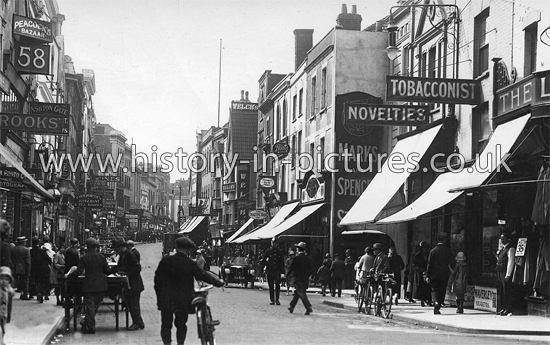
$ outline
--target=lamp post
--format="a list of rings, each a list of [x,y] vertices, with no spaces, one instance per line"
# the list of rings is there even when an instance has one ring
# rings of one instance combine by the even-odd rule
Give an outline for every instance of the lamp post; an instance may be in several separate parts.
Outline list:
[[[54,197],[54,222],[53,227],[51,233],[51,241],[52,243],[56,243],[57,239],[57,234],[59,230],[59,203],[62,196],[61,192],[56,188],[48,189],[48,193]]]
[[[178,223],[177,228],[179,231],[179,227],[181,226],[181,219],[183,215],[182,201],[182,187],[181,182],[177,182],[176,185],[179,189],[179,201],[177,211],[177,216],[178,218],[177,225]]]

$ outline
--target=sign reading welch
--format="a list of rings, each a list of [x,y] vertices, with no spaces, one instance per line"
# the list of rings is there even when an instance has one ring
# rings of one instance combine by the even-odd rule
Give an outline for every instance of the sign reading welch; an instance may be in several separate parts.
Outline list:
[[[405,105],[385,105],[377,104],[355,103],[347,103],[344,105],[345,117],[345,125],[352,126],[368,125],[383,126],[420,126],[428,123],[429,106]]]
[[[474,80],[454,79],[424,78],[396,76],[387,76],[386,83],[386,101],[406,101],[439,103],[462,104],[468,104],[475,105],[479,103],[480,83]]]
[[[18,15],[14,13],[13,18],[13,34],[19,35],[40,41],[44,42],[49,43],[53,42],[52,27],[52,23]]]
[[[248,110],[257,111],[258,109],[258,105],[257,103],[243,102],[232,101],[232,110]]]

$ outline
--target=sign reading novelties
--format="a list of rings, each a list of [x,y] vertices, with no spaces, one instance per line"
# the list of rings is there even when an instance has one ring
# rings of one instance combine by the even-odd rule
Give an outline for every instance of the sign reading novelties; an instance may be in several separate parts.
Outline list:
[[[52,23],[18,15],[14,13],[13,18],[13,34],[23,36],[28,38],[46,43],[50,43],[53,42],[53,36]]]
[[[405,105],[387,105],[359,103],[348,103],[344,105],[345,117],[344,122],[349,126],[359,126],[363,125],[380,126],[420,126],[428,123],[429,106]]]
[[[6,113],[0,113],[0,128],[4,129],[8,129],[16,131],[22,131],[40,134],[69,135],[69,124],[67,116],[43,114],[28,114]]]
[[[427,102],[434,103],[465,104],[475,105],[479,103],[480,85],[479,81],[473,80],[411,77],[395,76],[387,76],[386,83],[386,101],[393,101]]]

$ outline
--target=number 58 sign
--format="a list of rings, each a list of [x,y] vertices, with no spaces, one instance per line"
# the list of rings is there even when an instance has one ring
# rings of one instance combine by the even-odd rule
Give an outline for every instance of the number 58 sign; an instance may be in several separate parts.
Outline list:
[[[38,45],[16,42],[15,47],[15,67],[17,71],[32,74],[44,74],[46,75],[50,74],[50,45]]]

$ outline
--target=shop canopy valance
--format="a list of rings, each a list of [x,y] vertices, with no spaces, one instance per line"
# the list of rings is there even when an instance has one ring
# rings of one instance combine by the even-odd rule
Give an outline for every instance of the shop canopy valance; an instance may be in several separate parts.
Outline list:
[[[179,232],[179,234],[185,234],[190,233],[204,220],[205,216],[196,216],[190,221],[184,229]]]
[[[292,202],[282,206],[275,216],[271,220],[271,221],[259,229],[240,237],[233,241],[233,243],[243,243],[248,240],[257,239],[258,235],[262,236],[261,235],[265,233],[269,233],[272,229],[284,221],[287,217],[297,206],[299,202]]]
[[[255,219],[249,218],[241,227],[225,242],[227,243],[231,243],[241,235],[249,226],[253,221]]]
[[[447,204],[460,196],[464,192],[449,192],[452,190],[469,188],[482,185],[505,159],[530,118],[530,114],[528,114],[498,126],[494,131],[482,153],[477,157],[476,164],[471,167],[455,172],[449,172],[439,175],[430,187],[416,200],[402,210],[388,217],[378,221],[377,224],[396,223],[415,219],[425,214],[441,207]]]
[[[398,142],[390,155],[400,156],[405,160],[403,164],[397,164],[393,163],[394,167],[390,169],[389,165],[391,158],[387,159],[379,171],[357,201],[341,221],[339,225],[349,225],[361,223],[374,222],[377,216],[390,201],[415,168],[415,162],[410,159],[414,155],[414,160],[419,161],[424,155],[440,130],[443,125],[438,125],[434,127],[412,136],[403,139]]]

